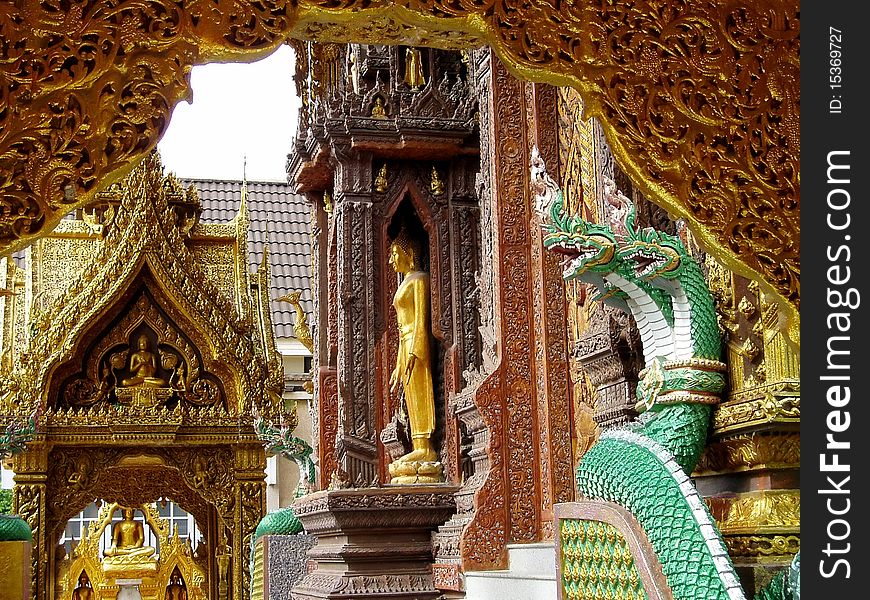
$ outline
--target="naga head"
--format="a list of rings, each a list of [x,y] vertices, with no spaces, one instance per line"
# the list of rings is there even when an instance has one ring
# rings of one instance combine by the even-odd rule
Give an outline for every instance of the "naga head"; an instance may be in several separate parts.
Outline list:
[[[652,283],[658,280],[674,280],[680,277],[685,269],[688,253],[680,239],[663,232],[649,228],[645,228],[631,241],[623,246],[620,251],[620,256],[633,270],[634,276],[638,279]]]
[[[619,266],[617,243],[611,232],[603,226],[572,217],[569,220],[570,230],[545,231],[543,242],[546,248],[563,256],[563,278],[567,281],[578,278],[585,280],[587,275],[597,274],[602,275],[616,271]]]
[[[542,159],[536,148],[532,151],[531,168],[531,186],[536,196],[536,210],[542,220],[543,244],[549,250],[563,256],[563,278],[567,281],[578,278],[589,283],[593,283],[605,295],[612,292],[612,287],[602,279],[602,275],[613,272],[619,268],[617,238],[608,226],[589,222],[576,215],[568,215],[564,207],[563,193],[547,172]]]

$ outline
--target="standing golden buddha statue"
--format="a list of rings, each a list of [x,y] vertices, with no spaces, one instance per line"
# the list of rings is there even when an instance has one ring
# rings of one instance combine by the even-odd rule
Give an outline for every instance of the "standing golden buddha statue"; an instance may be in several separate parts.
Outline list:
[[[390,464],[391,483],[434,483],[443,481],[443,468],[433,447],[432,437],[435,427],[435,407],[429,346],[429,274],[421,270],[419,250],[403,229],[391,244],[389,263],[398,273],[404,276],[394,296],[393,305],[396,311],[399,334],[399,341],[396,365],[390,377],[390,388],[393,393],[403,390],[410,428],[413,450]]]
[[[420,49],[410,47],[406,49],[406,58],[405,71],[403,81],[415,92],[425,85],[425,78],[423,70],[422,57]]]

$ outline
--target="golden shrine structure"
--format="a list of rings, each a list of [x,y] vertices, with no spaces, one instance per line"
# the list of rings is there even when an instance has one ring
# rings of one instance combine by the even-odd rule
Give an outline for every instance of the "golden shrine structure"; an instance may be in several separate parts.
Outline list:
[[[244,208],[233,225],[203,226],[195,221],[195,200],[162,175],[150,153],[165,130],[172,108],[189,94],[189,70],[198,63],[258,60],[286,42],[295,49],[301,122],[288,161],[288,178],[311,203],[314,314],[312,419],[315,491],[296,500],[292,508],[308,535],[318,538],[292,591],[297,599],[601,598],[619,580],[621,598],[672,597],[671,588],[640,528],[611,506],[582,513],[574,467],[603,435],[637,417],[634,392],[645,366],[638,324],[626,313],[594,302],[588,286],[563,279],[563,264],[544,246],[529,165],[538,152],[564,198],[565,215],[614,224],[621,208],[606,191],[610,181],[637,207],[637,225],[678,238],[699,265],[713,298],[727,386],[710,418],[709,438],[690,476],[718,532],[747,596],[763,588],[800,548],[800,165],[800,9],[797,1],[516,3],[370,0],[285,2],[92,0],[64,12],[48,1],[0,20],[6,56],[2,66],[0,246],[7,255],[32,243],[29,276],[7,257],[5,312],[12,349],[1,352],[5,412],[20,419],[40,405],[44,427],[16,462],[15,509],[34,530],[31,593],[41,600],[56,590],[54,541],[66,519],[95,497],[130,509],[169,495],[207,525],[202,591],[210,598],[248,598],[247,545],[262,513],[264,451],[249,425],[252,405],[270,420],[280,388],[265,295],[268,265],[251,278],[244,267]],[[431,438],[439,480],[393,485],[389,468],[415,446],[391,379],[401,335],[392,303],[400,283],[388,266],[389,248],[403,224],[415,232],[430,285],[428,316],[435,425]],[[562,546],[562,517],[583,527],[583,543],[611,544],[590,569],[582,547]],[[271,574],[262,544],[257,551],[254,596],[262,595]],[[556,557],[576,562],[573,572],[556,572]],[[535,569],[522,571],[526,551],[538,556]],[[188,587],[197,576],[178,567]],[[62,218],[81,209],[80,221]]]
[[[199,224],[200,204],[194,188],[184,189],[172,175],[165,176],[156,153],[140,164],[127,179],[103,191],[80,219],[66,220],[27,250],[24,270],[11,259],[3,259],[3,283],[15,293],[4,300],[3,362],[9,372],[2,400],[4,414],[39,407],[41,427],[27,452],[14,458],[14,510],[28,521],[33,532],[32,593],[34,598],[69,598],[84,572],[97,599],[116,599],[120,581],[140,581],[142,597],[162,600],[173,573],[178,568],[189,598],[241,598],[249,582],[248,550],[250,538],[265,510],[264,451],[252,428],[251,406],[266,415],[275,415],[283,386],[283,369],[273,341],[268,294],[268,261],[253,276],[248,272],[247,215],[243,196],[237,218],[226,224]],[[159,556],[118,539],[99,557],[97,541],[116,510],[138,514],[159,540]],[[151,504],[167,498],[194,515],[206,542],[196,553],[156,515]],[[57,541],[67,521],[95,499],[104,501],[100,516],[69,557],[58,556]]]

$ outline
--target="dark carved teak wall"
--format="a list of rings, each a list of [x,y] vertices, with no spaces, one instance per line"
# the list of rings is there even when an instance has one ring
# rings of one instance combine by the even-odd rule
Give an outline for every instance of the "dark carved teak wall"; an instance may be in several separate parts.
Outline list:
[[[316,278],[317,328],[324,328],[315,357],[318,379],[316,427],[320,469],[320,487],[348,485],[362,486],[383,481],[389,456],[378,436],[397,411],[397,398],[389,396],[388,381],[395,359],[397,335],[392,300],[397,281],[388,261],[388,246],[402,220],[417,221],[424,229],[431,290],[431,329],[439,430],[435,433],[449,480],[459,480],[458,426],[447,410],[446,398],[460,389],[462,371],[479,363],[478,316],[473,302],[478,268],[478,205],[474,187],[479,162],[475,96],[468,82],[468,67],[461,53],[399,47],[300,44],[296,81],[304,100],[296,146],[288,165],[289,178],[312,200],[316,253],[320,260]],[[410,53],[418,53],[424,81],[406,81]]]
[[[288,162],[288,178],[311,199],[315,268],[316,331],[314,433],[320,468],[319,487],[362,487],[385,482],[385,467],[401,442],[396,421],[397,400],[388,394],[388,380],[396,357],[395,315],[391,303],[397,280],[387,262],[387,246],[402,215],[413,214],[425,231],[431,284],[433,353],[438,421],[437,444],[449,483],[459,485],[456,514],[434,534],[435,584],[443,590],[462,589],[461,571],[506,567],[506,544],[552,538],[552,504],[573,499],[569,377],[564,289],[558,259],[543,251],[528,185],[528,158],[536,144],[553,167],[558,168],[556,88],[519,82],[486,50],[463,53],[419,49],[425,82],[416,89],[407,80],[408,48],[299,43],[296,82],[303,100],[298,137]]]

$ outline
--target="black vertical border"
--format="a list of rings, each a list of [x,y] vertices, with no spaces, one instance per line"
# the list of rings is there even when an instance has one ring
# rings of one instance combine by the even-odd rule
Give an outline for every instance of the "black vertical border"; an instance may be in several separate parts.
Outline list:
[[[801,288],[801,591],[803,599],[866,597],[867,555],[868,485],[870,478],[868,403],[870,345],[866,325],[870,255],[870,224],[865,216],[870,165],[867,160],[867,80],[870,75],[870,34],[859,12],[862,3],[812,0],[801,4],[801,261],[802,265]],[[861,295],[856,308],[834,307],[837,291],[847,295],[850,288]],[[829,369],[829,345],[838,350],[848,350],[849,354],[837,354],[836,362],[849,368]],[[849,465],[849,471],[823,471],[822,460],[831,464],[836,453],[838,464]],[[848,183],[828,181],[829,156],[832,161],[850,168],[831,171],[834,180],[849,179]],[[849,443],[849,448],[827,448],[829,432],[839,444]],[[849,267],[850,281],[836,285],[829,280],[844,278]],[[847,213],[850,225],[838,231],[829,226],[828,217],[836,227],[844,225]],[[824,380],[830,375],[849,376],[849,381]],[[833,210],[828,206],[829,193],[835,205],[848,207]],[[849,403],[844,403],[845,385],[851,389]],[[834,313],[848,313],[848,318],[830,317]],[[828,402],[829,393],[833,394],[834,405]],[[850,326],[844,333],[837,326]],[[832,386],[844,386],[832,392]]]

